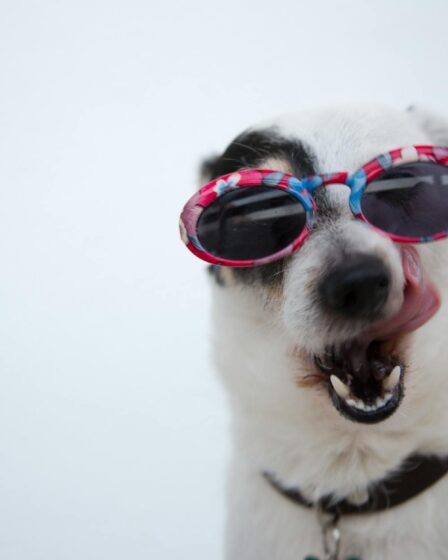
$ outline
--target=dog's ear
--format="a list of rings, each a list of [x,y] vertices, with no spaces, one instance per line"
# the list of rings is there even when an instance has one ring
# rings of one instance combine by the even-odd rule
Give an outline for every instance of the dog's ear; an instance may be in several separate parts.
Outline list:
[[[408,112],[420,127],[420,128],[426,132],[434,145],[443,146],[443,147],[448,146],[448,118],[421,107],[419,106],[409,106]]]

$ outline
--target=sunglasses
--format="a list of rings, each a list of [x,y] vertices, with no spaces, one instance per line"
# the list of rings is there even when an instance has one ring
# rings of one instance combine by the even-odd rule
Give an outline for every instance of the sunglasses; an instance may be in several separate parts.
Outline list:
[[[350,188],[349,206],[355,218],[369,224],[372,228],[398,243],[422,243],[445,238],[448,234],[448,148],[428,146],[412,146],[393,150],[370,161],[354,173],[342,172],[299,178],[276,170],[254,169],[243,170],[219,177],[201,188],[186,204],[180,218],[181,237],[189,249],[198,257],[210,263],[236,267],[250,267],[269,263],[292,254],[305,242],[320,211],[312,195],[317,188],[332,184],[344,184]]]

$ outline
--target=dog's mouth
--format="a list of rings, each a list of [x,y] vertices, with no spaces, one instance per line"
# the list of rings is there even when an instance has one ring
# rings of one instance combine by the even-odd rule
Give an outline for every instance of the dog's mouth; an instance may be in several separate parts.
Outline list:
[[[324,356],[315,356],[314,361],[319,370],[325,373],[328,378],[328,388],[331,400],[338,411],[343,415],[351,420],[364,423],[375,423],[383,420],[390,416],[398,407],[404,395],[404,378],[405,366],[398,350],[400,339],[391,339],[386,341],[374,340],[368,344],[356,340],[338,349],[328,348]]]
[[[403,303],[399,311],[392,318],[374,323],[360,336],[337,347],[327,347],[322,354],[314,356],[314,363],[327,379],[330,397],[337,410],[344,416],[351,420],[363,423],[377,423],[389,417],[397,410],[404,396],[405,361],[403,355],[405,351],[403,342],[408,334],[429,321],[440,307],[440,299],[437,289],[423,272],[419,256],[413,247],[402,247],[403,272],[406,280]]]

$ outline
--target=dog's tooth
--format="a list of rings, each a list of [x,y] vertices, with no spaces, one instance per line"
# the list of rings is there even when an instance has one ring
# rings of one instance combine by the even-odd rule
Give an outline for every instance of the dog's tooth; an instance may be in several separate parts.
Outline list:
[[[336,375],[332,374],[330,377],[330,380],[333,387],[338,396],[344,399],[345,399],[349,396],[350,392],[350,390],[348,386],[339,379]]]
[[[375,402],[375,406],[378,408],[382,407],[383,406],[385,402],[383,398],[379,397],[378,397]]]
[[[356,408],[358,410],[365,411],[367,410],[367,406],[364,401],[360,399],[356,399],[354,402],[354,408]]]
[[[392,391],[398,384],[400,380],[401,373],[401,369],[398,365],[393,368],[393,369],[389,376],[383,380],[383,386],[385,390]]]

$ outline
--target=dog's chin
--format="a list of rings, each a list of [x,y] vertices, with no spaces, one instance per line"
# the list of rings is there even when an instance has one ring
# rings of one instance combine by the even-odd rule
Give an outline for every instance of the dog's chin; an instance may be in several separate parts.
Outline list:
[[[338,412],[351,421],[368,424],[378,423],[390,417],[399,407],[404,396],[405,376],[405,344],[401,340],[373,341],[367,345],[360,345],[358,341],[349,342],[337,349],[328,347],[322,356],[314,356],[314,363],[327,390],[331,401]]]

